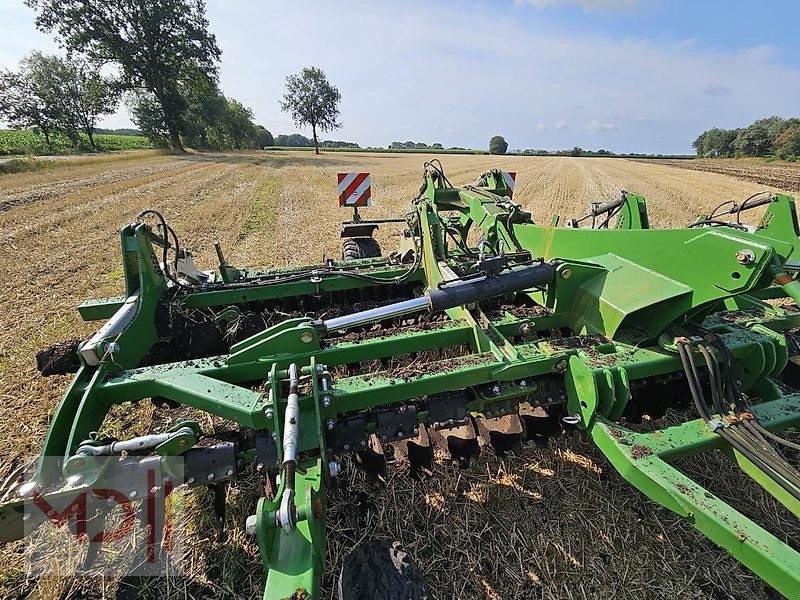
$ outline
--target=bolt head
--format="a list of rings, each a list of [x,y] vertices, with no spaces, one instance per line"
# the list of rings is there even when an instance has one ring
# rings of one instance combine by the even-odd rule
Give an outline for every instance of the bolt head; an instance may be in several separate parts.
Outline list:
[[[557,362],[555,366],[557,371],[561,372],[565,371],[567,369],[568,363],[566,359],[562,359]]]
[[[325,408],[329,407],[331,403],[330,397],[326,396],[322,398],[324,399],[323,400],[322,403]]]
[[[207,480],[212,481],[215,477],[214,473],[209,473],[207,476]]]
[[[300,336],[300,340],[304,343],[311,343],[313,340],[313,334],[310,332],[303,332]]]
[[[564,279],[568,279],[571,277],[572,273],[570,269],[565,269],[561,271],[561,277]]]
[[[186,483],[190,485],[195,483],[195,477],[189,477],[186,482]]]
[[[265,411],[265,415],[267,419],[273,419],[274,415],[274,413],[273,409],[270,408]]]
[[[751,264],[756,258],[755,254],[752,250],[748,249],[744,249],[736,252],[736,258],[737,262],[743,265]]]
[[[135,498],[138,496],[138,492],[136,490],[132,490],[129,494],[129,498]]]
[[[234,471],[233,469],[230,469],[226,470],[226,475],[228,476],[232,476],[234,475]]]
[[[525,381],[524,379],[519,381],[519,386],[522,387],[527,387],[528,383],[526,379]]]

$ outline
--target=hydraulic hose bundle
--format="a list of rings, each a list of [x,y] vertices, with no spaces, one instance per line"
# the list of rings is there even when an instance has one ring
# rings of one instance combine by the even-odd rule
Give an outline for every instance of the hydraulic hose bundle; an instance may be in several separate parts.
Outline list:
[[[711,335],[712,345],[722,357],[722,366],[701,336],[676,338],[676,345],[687,379],[695,407],[710,429],[715,432],[796,500],[800,501],[800,474],[768,440],[774,441],[794,449],[800,449],[800,446],[767,431],[747,409],[733,371],[732,355],[720,338],[710,332],[705,332]],[[707,367],[713,410],[709,407],[703,391],[698,369],[693,360],[692,351],[693,347],[700,353]]]

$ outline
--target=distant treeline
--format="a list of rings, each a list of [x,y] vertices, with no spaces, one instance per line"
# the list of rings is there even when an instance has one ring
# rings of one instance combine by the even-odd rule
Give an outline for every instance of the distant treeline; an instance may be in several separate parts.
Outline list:
[[[269,144],[265,144],[265,146],[294,147],[301,148],[314,148],[313,140],[297,133],[289,135],[281,134],[274,137],[273,141]],[[331,140],[319,141],[319,147],[336,148],[360,148],[359,144],[351,142]]]
[[[757,157],[773,155],[786,160],[796,161],[800,155],[800,119],[773,116],[768,118],[760,119],[745,128],[733,129],[712,128],[700,134],[693,144],[698,157]]]

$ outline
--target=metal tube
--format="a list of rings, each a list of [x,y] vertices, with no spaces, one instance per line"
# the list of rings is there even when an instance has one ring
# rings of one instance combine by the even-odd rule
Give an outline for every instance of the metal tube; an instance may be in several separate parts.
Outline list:
[[[326,320],[322,322],[325,331],[335,331],[352,328],[386,319],[397,317],[429,309],[430,306],[428,296],[421,297],[408,300],[383,306],[352,314]]]
[[[297,457],[299,408],[298,399],[299,374],[297,365],[293,363],[289,365],[289,392],[284,419],[283,444],[283,464],[292,463],[296,463]]]
[[[294,503],[295,491],[295,470],[297,462],[299,408],[298,399],[299,371],[296,363],[291,363],[288,368],[289,378],[289,392],[284,420],[283,439],[283,483],[284,487],[280,505],[276,515],[276,524],[288,532],[294,531],[297,520],[296,508]]]

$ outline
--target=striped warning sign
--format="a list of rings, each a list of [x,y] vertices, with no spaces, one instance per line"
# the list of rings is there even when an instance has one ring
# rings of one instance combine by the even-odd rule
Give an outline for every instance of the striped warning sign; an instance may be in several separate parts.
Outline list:
[[[503,171],[502,173],[505,184],[509,191],[508,195],[510,199],[513,196],[513,192],[515,185],[515,180],[517,173],[515,172],[509,172]]]
[[[371,177],[369,173],[351,172],[349,173],[337,173],[339,200],[339,206],[354,206],[367,207],[371,206]]]

